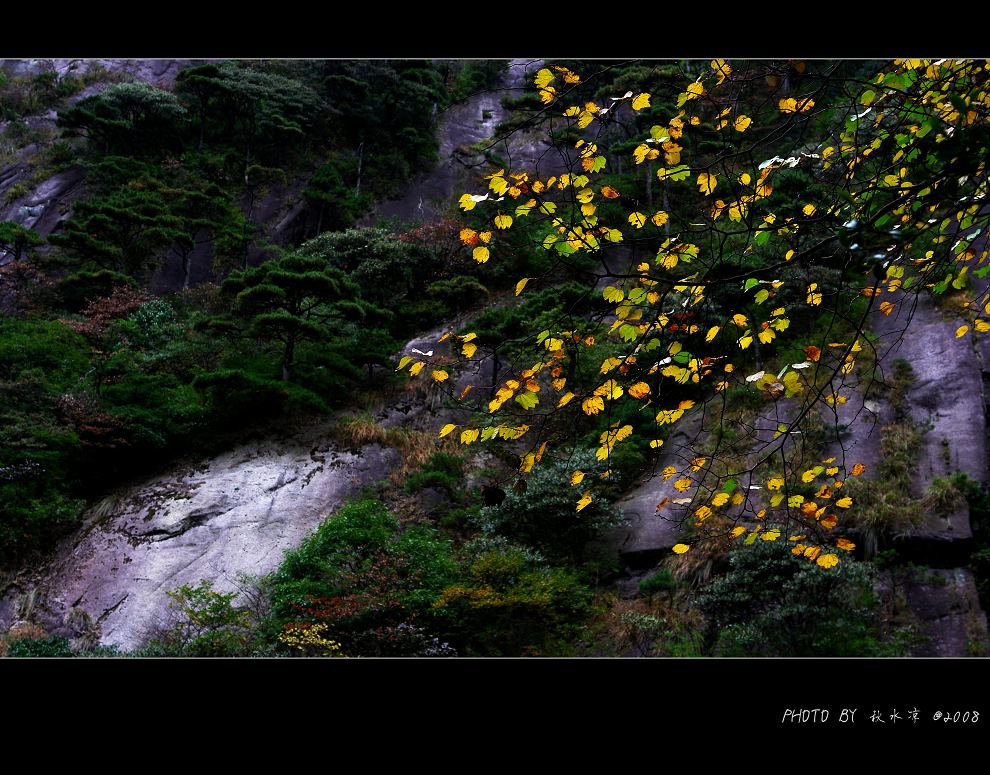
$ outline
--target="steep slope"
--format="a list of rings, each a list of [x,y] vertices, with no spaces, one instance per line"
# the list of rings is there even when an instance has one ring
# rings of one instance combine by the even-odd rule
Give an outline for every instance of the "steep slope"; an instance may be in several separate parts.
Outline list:
[[[218,591],[237,591],[244,576],[259,577],[277,568],[285,550],[292,548],[361,487],[386,477],[399,458],[395,450],[372,445],[345,452],[332,439],[339,416],[316,425],[246,443],[212,459],[186,461],[153,478],[111,492],[85,514],[83,526],[66,539],[45,565],[12,581],[0,593],[0,620],[7,625],[29,616],[54,634],[63,634],[81,643],[97,642],[131,650],[142,644],[164,619],[170,599],[166,593],[182,584],[210,580]],[[457,149],[486,138],[505,115],[497,93],[483,93],[447,112],[440,125],[441,159],[433,171],[417,178],[401,200],[383,205],[379,212],[406,220],[436,217],[438,210],[419,210],[418,201],[434,192],[438,209],[466,179]],[[384,427],[435,428],[445,415],[436,393],[421,394],[413,390],[400,394],[377,414]],[[517,88],[538,63],[516,59],[510,71],[509,88]],[[436,347],[439,329],[408,342],[402,352]],[[535,139],[514,139],[504,153],[539,152]],[[175,268],[166,266],[155,289],[160,291],[175,286]],[[486,379],[482,361],[459,376],[460,381]],[[45,199],[39,220],[57,209],[52,199]],[[140,73],[171,72],[165,65],[136,71]],[[172,283],[160,280],[162,275],[174,278]],[[465,117],[488,116],[476,122]]]

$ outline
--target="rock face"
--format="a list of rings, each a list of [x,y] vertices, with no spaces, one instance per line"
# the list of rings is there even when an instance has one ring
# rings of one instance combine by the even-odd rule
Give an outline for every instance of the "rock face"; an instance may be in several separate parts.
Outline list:
[[[460,104],[453,105],[444,112],[438,129],[439,161],[435,168],[411,181],[401,197],[379,204],[374,215],[365,220],[369,225],[377,218],[391,218],[406,222],[420,223],[441,218],[450,210],[452,201],[468,183],[471,175],[485,163],[482,155],[470,150],[470,146],[491,139],[499,123],[507,117],[508,111],[500,104],[503,98],[521,95],[523,88],[531,84],[533,76],[543,64],[542,60],[526,59],[512,59],[507,69],[504,90],[481,93]],[[525,169],[538,175],[556,174],[562,166],[561,160],[553,153],[543,138],[536,134],[515,133],[510,138],[491,143],[490,152],[504,161],[512,170]]]
[[[83,611],[99,627],[99,641],[130,650],[142,644],[161,618],[169,601],[166,593],[182,584],[211,579],[217,591],[236,591],[241,575],[260,576],[275,570],[287,549],[295,546],[361,486],[385,476],[396,460],[396,452],[369,445],[359,455],[338,451],[327,439],[331,425],[322,425],[290,438],[273,437],[239,447],[201,464],[176,468],[145,483],[122,490],[87,513],[85,526],[67,541],[42,571],[6,595],[0,614],[8,623],[15,617],[14,606],[21,593],[34,588],[34,617],[54,633],[65,632]]]
[[[660,560],[678,542],[683,516],[676,507],[668,504],[658,509],[659,503],[683,496],[674,487],[674,478],[664,479],[656,472],[669,463],[679,468],[694,456],[692,449],[701,427],[700,417],[691,417],[678,425],[676,431],[665,443],[665,452],[658,462],[654,473],[647,476],[616,504],[624,514],[625,522],[607,533],[607,544],[618,553],[626,565],[634,569],[650,567]]]
[[[71,73],[81,75],[95,69],[100,69],[125,73],[135,79],[168,88],[172,86],[179,71],[193,60],[173,59],[78,59],[46,59],[0,60],[0,70],[10,76],[24,76],[47,71],[53,71],[61,77]]]
[[[921,509],[921,499],[935,478],[961,471],[982,485],[988,483],[988,463],[985,383],[990,383],[990,374],[984,354],[990,356],[990,338],[955,337],[956,328],[966,321],[937,307],[928,297],[900,296],[896,313],[888,317],[876,313],[868,323],[878,338],[877,353],[885,374],[890,376],[892,360],[903,359],[910,364],[915,378],[904,399],[912,422],[926,430],[918,449],[913,493],[920,510],[912,524],[892,535],[901,557],[927,566],[902,589],[902,601],[912,612],[925,641],[915,649],[917,656],[963,656],[988,653],[987,616],[981,609],[972,573],[967,567],[973,536],[969,509],[965,502],[946,514]],[[609,540],[632,571],[657,563],[679,539],[681,520],[669,505],[657,513],[658,503],[678,496],[671,483],[657,476],[648,477],[619,503],[629,522],[611,532]],[[842,430],[839,441],[827,446],[827,452],[849,466],[862,461],[872,472],[881,458],[881,428],[894,420],[894,410],[886,399],[864,400],[863,390],[844,390],[849,402],[836,407],[834,421]],[[691,428],[685,419],[684,429],[667,441],[658,468],[671,463],[680,470],[695,454],[699,428]],[[793,402],[780,400],[755,421],[757,448],[771,441],[778,422],[789,422],[797,408]],[[744,476],[739,485],[750,484]]]
[[[921,568],[910,573],[907,578],[899,581],[901,596],[913,615],[917,632],[924,639],[913,651],[913,656],[936,657],[984,656],[988,654],[988,631],[986,614],[981,609],[973,575],[965,568],[943,569]],[[893,576],[889,572],[881,579],[880,586],[884,592],[894,591]]]

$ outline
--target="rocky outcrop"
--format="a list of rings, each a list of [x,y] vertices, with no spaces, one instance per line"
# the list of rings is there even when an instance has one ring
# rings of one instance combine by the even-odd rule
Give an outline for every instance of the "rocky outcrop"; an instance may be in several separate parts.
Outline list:
[[[278,567],[285,550],[294,547],[361,486],[384,477],[396,460],[397,452],[371,445],[356,454],[340,451],[328,440],[331,422],[288,437],[274,436],[239,446],[215,458],[177,467],[145,483],[119,490],[87,513],[84,526],[64,543],[46,567],[10,587],[0,604],[0,617],[11,622],[26,593],[32,595],[32,617],[52,633],[75,636],[72,623],[88,619],[97,625],[99,641],[126,649],[139,647],[160,622],[169,602],[167,593],[180,585],[210,579],[219,592],[239,590],[243,577],[261,577]]]

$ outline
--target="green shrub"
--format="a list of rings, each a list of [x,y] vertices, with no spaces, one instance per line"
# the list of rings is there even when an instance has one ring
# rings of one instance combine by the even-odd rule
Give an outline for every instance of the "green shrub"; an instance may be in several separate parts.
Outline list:
[[[7,647],[7,657],[70,657],[74,656],[67,639],[61,636],[52,636],[47,638],[38,640],[26,639],[17,640]]]
[[[639,582],[639,590],[641,594],[652,594],[662,592],[668,593],[673,591],[677,587],[678,583],[669,570],[664,568],[659,570],[649,577]]]
[[[569,648],[566,644],[575,636],[587,614],[591,595],[574,570],[549,567],[545,558],[535,550],[496,537],[478,539],[465,546],[466,569],[458,581],[446,587],[433,607],[445,615],[455,643],[464,653],[491,656],[547,655],[567,653]]]
[[[222,593],[214,591],[211,581],[204,581],[197,585],[186,584],[166,593],[170,599],[165,622],[160,625],[154,634],[148,648],[161,651],[163,655],[205,657],[241,656],[250,653],[251,635],[251,613],[245,609],[234,607],[233,602],[238,592]]]
[[[348,503],[319,527],[298,549],[288,552],[281,566],[270,578],[269,591],[273,614],[269,627],[274,634],[315,624],[327,625],[326,637],[338,642],[346,655],[409,655],[436,648],[447,654],[430,630],[444,628],[445,612],[434,610],[433,603],[458,572],[450,541],[432,528],[420,524],[399,532],[399,523],[380,501],[366,500]]]
[[[602,497],[594,498],[589,506],[580,511],[575,510],[575,490],[570,483],[571,472],[580,469],[588,475],[600,467],[592,452],[576,453],[569,461],[546,461],[534,470],[525,493],[510,491],[500,506],[483,508],[478,522],[483,534],[504,536],[515,542],[534,546],[551,558],[571,558],[579,555],[586,544],[600,535],[602,531],[621,522],[621,512]]]
[[[427,487],[445,488],[451,496],[457,494],[459,486],[464,476],[464,461],[460,456],[441,452],[434,452],[419,471],[411,474],[406,478],[405,487],[408,492],[416,492]]]
[[[826,569],[792,554],[790,544],[758,541],[754,546],[737,548],[730,555],[730,571],[704,588],[698,602],[709,624],[709,639],[713,654],[727,656],[867,656],[894,655],[900,646],[893,640],[884,641],[870,567],[847,556],[834,568]]]

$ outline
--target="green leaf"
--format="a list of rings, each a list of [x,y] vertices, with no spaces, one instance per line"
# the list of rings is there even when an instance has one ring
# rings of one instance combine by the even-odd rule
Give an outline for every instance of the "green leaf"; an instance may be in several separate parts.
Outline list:
[[[516,395],[514,400],[521,405],[525,409],[529,410],[536,406],[540,402],[537,396],[534,392],[525,391]]]

